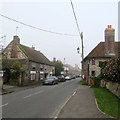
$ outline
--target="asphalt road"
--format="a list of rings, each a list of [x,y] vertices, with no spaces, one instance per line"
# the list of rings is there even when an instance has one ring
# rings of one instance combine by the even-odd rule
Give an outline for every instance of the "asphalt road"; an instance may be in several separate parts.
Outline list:
[[[3,111],[2,112],[3,118],[54,118],[59,112],[61,108],[70,97],[80,85],[79,83],[80,79],[81,78],[79,78],[68,81],[59,83],[58,85],[49,85],[41,86],[34,88],[29,89],[20,91],[5,95],[3,95],[2,103],[2,107],[1,105]]]

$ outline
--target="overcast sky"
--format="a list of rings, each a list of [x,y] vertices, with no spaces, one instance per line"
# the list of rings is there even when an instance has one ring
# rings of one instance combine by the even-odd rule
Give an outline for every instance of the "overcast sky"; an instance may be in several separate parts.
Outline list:
[[[14,19],[39,28],[56,32],[70,34],[74,34],[78,35],[78,32],[73,14],[70,2],[69,0],[62,0],[62,2],[48,1],[42,2],[44,1],[34,2],[27,1],[25,2],[17,2],[14,0],[14,2],[2,2],[1,7],[1,11],[0,13],[4,15]],[[17,33],[20,39],[21,44],[31,47],[32,45],[36,48],[35,49],[40,51],[44,54],[51,60],[55,57],[59,60],[64,61],[64,58],[66,58],[65,62],[72,65],[73,67],[76,63],[80,65],[81,58],[80,54],[77,53],[77,47],[81,47],[81,42],[79,37],[74,36],[70,36],[58,35],[45,32],[34,29],[9,20],[5,18],[0,17],[0,21],[2,26],[0,37],[1,37],[6,34],[6,40],[5,45],[9,45],[8,44],[12,39],[13,41],[13,36],[16,35],[16,26],[18,26],[19,27]],[[87,0],[84,2],[80,0],[75,1],[73,0],[73,2],[80,29],[81,32],[83,32],[84,38],[84,56],[86,56],[99,42],[104,41],[104,31],[108,24],[112,25],[112,27],[116,29],[115,34],[116,41],[117,41],[118,33],[118,4],[117,0],[110,0],[109,2],[104,0],[104,2],[96,1],[97,2],[91,1],[87,2]]]

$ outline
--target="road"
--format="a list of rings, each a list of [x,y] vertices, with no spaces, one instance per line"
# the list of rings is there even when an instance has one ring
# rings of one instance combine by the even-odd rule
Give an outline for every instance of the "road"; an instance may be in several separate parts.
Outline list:
[[[3,118],[54,118],[59,112],[61,108],[70,97],[76,90],[80,85],[79,83],[80,79],[81,78],[77,78],[72,80],[60,83],[57,85],[49,85],[41,86],[34,88],[29,89],[20,91],[5,95],[3,95],[2,106],[1,105],[3,111],[2,112]]]

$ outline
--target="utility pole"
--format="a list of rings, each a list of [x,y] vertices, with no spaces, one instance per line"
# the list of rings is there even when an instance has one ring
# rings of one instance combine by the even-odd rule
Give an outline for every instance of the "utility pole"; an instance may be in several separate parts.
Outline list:
[[[73,13],[75,20],[76,24],[79,34],[80,40],[81,38],[82,50],[82,80],[84,77],[84,69],[83,71],[84,64],[84,60],[83,62],[84,58],[84,52],[83,48],[84,50],[83,45],[83,32],[80,33],[80,29],[79,26],[75,12],[74,7],[72,1],[73,0],[70,0],[73,12]],[[79,50],[79,49],[80,48],[76,49]],[[78,51],[78,53],[79,53],[79,52]]]
[[[83,39],[83,32],[81,32],[81,36],[82,48],[82,80],[84,77],[84,52]]]
[[[64,70],[66,69],[65,62],[65,57],[64,59],[64,64],[63,62],[64,71],[64,76],[66,71]]]
[[[4,49],[5,45],[5,41],[6,37],[5,35],[0,38],[1,39],[3,40],[0,40],[0,57],[1,61],[0,65],[1,63],[0,72],[0,87],[3,89],[1,90],[5,89],[3,87],[3,76],[2,63],[2,53]]]

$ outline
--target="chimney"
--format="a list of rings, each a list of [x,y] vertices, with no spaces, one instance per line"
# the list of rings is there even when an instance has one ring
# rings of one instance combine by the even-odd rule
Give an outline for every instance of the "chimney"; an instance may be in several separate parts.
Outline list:
[[[13,42],[15,45],[19,45],[20,44],[20,40],[18,36],[16,35],[17,36],[13,36]]]
[[[9,57],[14,58],[18,58],[18,50],[17,46],[21,45],[20,44],[20,40],[18,36],[13,36],[13,38],[11,50],[11,56]]]
[[[111,29],[112,27],[110,24],[109,28]]]
[[[115,45],[114,47],[115,41],[115,29],[113,29],[111,25],[108,25],[108,27],[105,31],[105,55],[115,55]]]
[[[32,44],[32,49],[35,50],[35,48]]]
[[[57,61],[56,60],[55,56],[53,59],[53,62]]]

